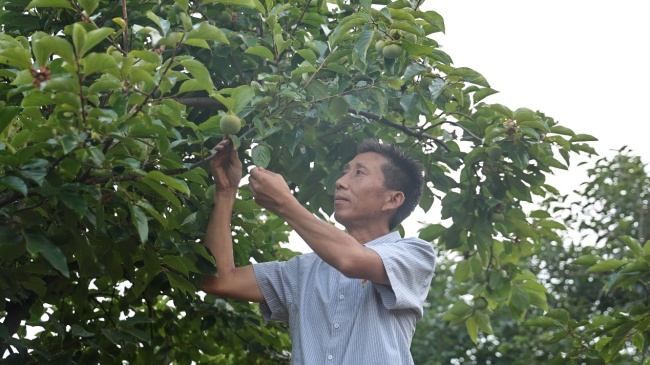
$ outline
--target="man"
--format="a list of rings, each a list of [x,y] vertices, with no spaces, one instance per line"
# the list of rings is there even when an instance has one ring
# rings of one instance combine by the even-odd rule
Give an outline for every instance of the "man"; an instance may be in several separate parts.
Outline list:
[[[422,165],[396,147],[373,140],[364,141],[359,147],[358,153],[343,169],[341,177],[336,181],[334,218],[347,229],[343,231],[315,217],[295,199],[282,176],[257,166],[250,171],[249,187],[258,205],[279,214],[315,252],[297,256],[285,262],[270,262],[238,267],[234,265],[230,224],[234,201],[241,177],[242,164],[227,139],[215,146],[218,155],[210,163],[216,186],[214,204],[206,236],[206,244],[216,259],[218,275],[203,277],[203,291],[215,295],[260,303],[263,316],[268,320],[289,320],[292,343],[292,364],[383,365],[400,365],[413,364],[410,346],[416,323],[422,316],[424,302],[433,276],[435,256],[431,243],[415,238],[402,239],[398,232],[391,232],[417,207],[424,183]]]

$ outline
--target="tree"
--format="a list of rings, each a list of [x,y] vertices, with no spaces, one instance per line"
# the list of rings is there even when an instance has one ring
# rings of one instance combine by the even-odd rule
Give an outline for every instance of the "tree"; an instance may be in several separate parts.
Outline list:
[[[572,228],[576,235],[559,230],[558,235],[545,237],[547,241],[528,262],[528,268],[548,290],[548,312],[537,309],[530,314],[525,326],[518,325],[502,307],[492,313],[492,335],[482,334],[477,345],[473,347],[465,329],[458,327],[448,327],[442,317],[465,282],[455,280],[452,268],[458,264],[458,260],[444,260],[439,267],[438,275],[432,286],[429,300],[432,304],[415,334],[412,350],[417,364],[460,362],[470,364],[646,364],[650,362],[650,313],[648,283],[650,272],[650,245],[646,242],[643,246],[632,236],[643,237],[647,200],[648,178],[647,169],[638,156],[631,156],[626,148],[622,148],[615,157],[598,159],[588,171],[589,181],[584,182],[580,190],[567,195],[552,195],[539,206]]]
[[[495,91],[477,70],[456,66],[435,40],[435,34],[444,31],[444,20],[434,11],[420,11],[421,1],[373,1],[143,0],[2,0],[0,46],[0,210],[0,287],[6,299],[2,302],[1,349],[7,363],[61,362],[142,363],[287,363],[290,346],[285,325],[263,323],[256,305],[204,296],[197,292],[199,275],[214,272],[214,260],[201,244],[211,203],[212,187],[205,164],[213,155],[211,149],[223,136],[218,124],[225,114],[235,114],[245,123],[239,134],[229,136],[240,151],[246,169],[253,165],[264,166],[285,176],[298,199],[325,220],[333,213],[332,191],[342,164],[354,155],[357,142],[369,136],[401,145],[425,163],[428,185],[420,205],[427,212],[435,199],[442,199],[442,214],[452,225],[432,224],[421,231],[421,237],[468,259],[456,269],[457,278],[486,275],[486,280],[459,293],[447,317],[454,323],[465,323],[471,339],[476,342],[479,329],[490,332],[489,311],[506,306],[519,323],[531,305],[546,309],[546,291],[526,268],[526,261],[558,223],[544,215],[528,216],[521,205],[556,189],[544,182],[544,175],[568,167],[572,153],[596,153],[587,143],[595,138],[574,132],[540,112],[484,102]],[[233,221],[237,264],[288,258],[295,254],[279,245],[288,240],[289,226],[256,205],[243,185]],[[475,312],[460,296],[486,297],[489,307]],[[24,324],[42,330],[30,338]],[[538,219],[534,230],[530,218]]]

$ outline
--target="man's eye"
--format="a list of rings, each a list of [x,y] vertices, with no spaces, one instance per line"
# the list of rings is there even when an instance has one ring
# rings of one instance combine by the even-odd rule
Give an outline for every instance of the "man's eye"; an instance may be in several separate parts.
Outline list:
[[[361,170],[357,170],[356,173],[358,175],[364,174],[365,173]]]

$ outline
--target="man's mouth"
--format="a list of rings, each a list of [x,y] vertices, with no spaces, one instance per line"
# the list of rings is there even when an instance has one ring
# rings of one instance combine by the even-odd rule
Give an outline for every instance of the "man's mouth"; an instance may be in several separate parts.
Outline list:
[[[336,202],[347,201],[349,200],[344,197],[339,195],[337,195],[334,197],[334,201]]]

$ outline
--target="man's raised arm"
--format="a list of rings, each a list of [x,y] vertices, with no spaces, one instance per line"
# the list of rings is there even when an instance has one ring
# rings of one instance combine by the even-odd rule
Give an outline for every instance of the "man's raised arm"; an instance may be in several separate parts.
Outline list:
[[[217,276],[206,275],[202,276],[202,288],[206,293],[229,298],[249,301],[262,302],[264,298],[257,283],[252,266],[235,267],[234,261],[231,224],[233,208],[242,174],[242,164],[229,139],[225,139],[215,147],[217,155],[211,162],[211,168],[215,184],[214,204],[209,221],[205,239],[205,244],[216,260]]]

